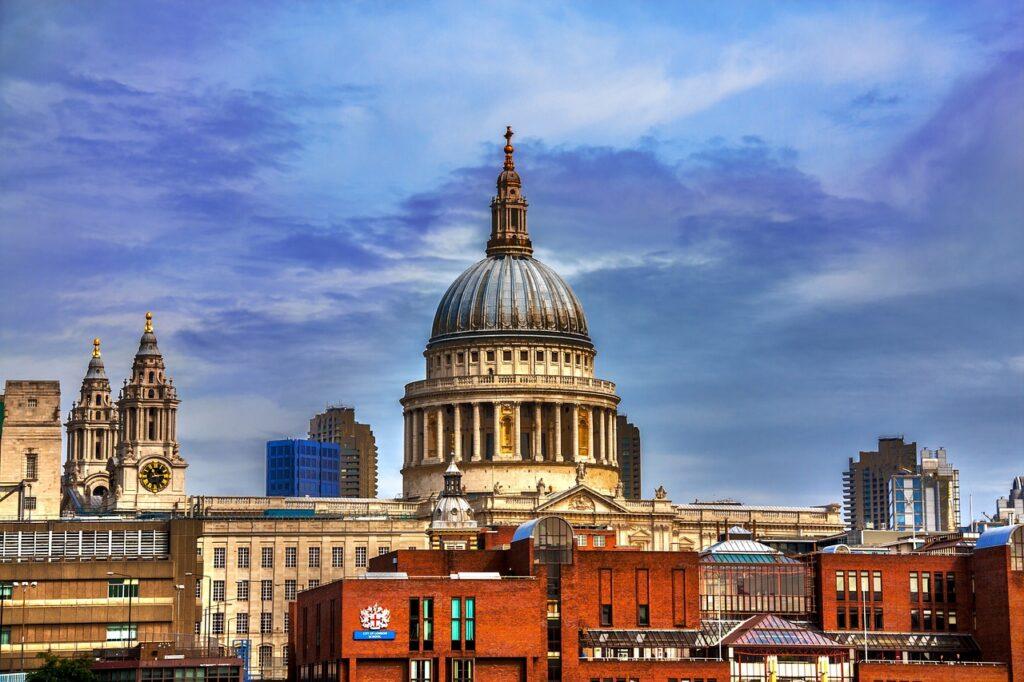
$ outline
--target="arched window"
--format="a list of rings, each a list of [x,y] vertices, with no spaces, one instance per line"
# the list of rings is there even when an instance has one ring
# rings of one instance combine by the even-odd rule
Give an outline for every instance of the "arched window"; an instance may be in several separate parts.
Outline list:
[[[155,372],[151,371],[148,374],[148,381],[149,383],[153,383],[154,379],[154,373]]]
[[[290,654],[290,650],[289,645],[284,645],[282,649],[282,661],[283,665],[287,666],[289,662]]]
[[[266,644],[259,646],[258,657],[258,663],[260,668],[267,668],[272,667],[273,663],[272,661],[273,657],[273,646]]]
[[[1018,571],[1024,571],[1024,524],[1012,532],[1010,541],[1011,553],[1011,570]]]

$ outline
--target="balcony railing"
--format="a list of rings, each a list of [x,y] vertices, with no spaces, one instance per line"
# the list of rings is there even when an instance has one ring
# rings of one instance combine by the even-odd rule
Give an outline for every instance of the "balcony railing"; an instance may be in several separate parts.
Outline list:
[[[451,389],[458,390],[504,388],[516,386],[524,388],[543,388],[556,390],[562,388],[582,390],[611,396],[615,394],[615,383],[610,381],[589,377],[525,374],[513,375],[478,375],[451,377],[443,377],[412,382],[406,385],[406,396],[410,397],[440,390]]]

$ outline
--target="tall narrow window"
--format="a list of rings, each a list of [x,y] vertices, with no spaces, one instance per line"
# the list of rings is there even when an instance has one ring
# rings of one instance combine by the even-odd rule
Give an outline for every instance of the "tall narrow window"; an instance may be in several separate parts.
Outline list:
[[[928,572],[921,572],[921,594],[924,602],[930,602],[932,598],[930,575]]]
[[[432,659],[426,659],[420,660],[418,659],[409,660],[409,678],[410,682],[433,682],[432,671]]]
[[[637,569],[635,573],[635,586],[637,609],[637,627],[648,627],[650,623],[649,582],[649,573],[647,569]]]
[[[612,599],[612,573],[611,569],[599,569],[599,622],[601,626],[607,627],[612,626],[613,622]]]
[[[297,553],[297,547],[285,547],[285,567],[290,568],[296,567]]]
[[[237,548],[237,564],[238,568],[250,568],[250,547],[241,546]]]
[[[462,617],[461,608],[462,602],[461,598],[456,597],[451,599],[451,648],[454,650],[461,650],[462,646]]]
[[[465,622],[464,629],[464,633],[465,650],[470,651],[475,651],[475,598],[469,597],[464,600],[464,618]]]
[[[951,632],[957,632],[958,627],[957,624],[957,614],[956,610],[949,610],[947,616],[947,620],[948,630]]]
[[[308,548],[308,566],[311,568],[319,568],[321,563],[321,548],[318,546],[312,546]]]
[[[911,629],[916,631],[921,629],[920,609],[911,609],[910,613],[911,617]]]
[[[214,547],[214,557],[213,568],[224,568],[226,563],[226,548],[222,547]]]
[[[274,547],[261,547],[261,568],[273,568]]]
[[[421,629],[420,602],[419,598],[410,598],[409,605],[409,647],[410,651],[419,651],[421,647]]]
[[[367,547],[363,546],[359,546],[355,548],[355,568],[365,568],[367,565]]]
[[[918,572],[910,572],[909,577],[909,590],[910,600],[913,604],[919,601],[919,589]]]
[[[947,601],[953,605],[956,601],[956,574],[952,572],[946,573],[946,593]]]
[[[837,608],[836,619],[836,624],[838,630],[846,629],[846,609],[844,606],[840,606]]]
[[[884,630],[884,624],[883,611],[882,607],[877,607],[877,605],[874,609],[874,617],[873,630],[880,631]]]
[[[845,601],[845,573],[842,571],[835,571],[836,597],[837,601]]]
[[[38,479],[38,454],[30,452],[25,454],[25,479],[33,481]]]
[[[881,602],[883,597],[882,588],[882,575],[880,571],[874,571],[872,574],[873,601],[877,602]]]
[[[452,659],[452,682],[473,682],[474,661],[471,659]]]

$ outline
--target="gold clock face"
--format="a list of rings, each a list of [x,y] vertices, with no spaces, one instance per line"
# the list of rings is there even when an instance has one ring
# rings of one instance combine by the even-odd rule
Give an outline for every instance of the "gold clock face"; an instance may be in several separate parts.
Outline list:
[[[168,466],[164,462],[157,460],[153,460],[144,465],[139,472],[139,478],[140,482],[145,489],[153,493],[157,493],[163,490],[169,485],[171,478],[171,472]]]

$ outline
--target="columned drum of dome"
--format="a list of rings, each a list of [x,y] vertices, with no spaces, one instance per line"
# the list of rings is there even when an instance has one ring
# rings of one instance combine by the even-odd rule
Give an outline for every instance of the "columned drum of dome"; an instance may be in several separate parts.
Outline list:
[[[505,160],[491,204],[492,222],[485,257],[459,276],[440,299],[425,352],[425,380],[408,383],[403,400],[405,427],[403,479],[406,497],[425,497],[443,490],[445,466],[457,461],[467,493],[513,493],[567,489],[580,482],[605,493],[617,492],[619,485],[615,419],[619,400],[612,382],[594,377],[595,348],[591,340],[583,307],[569,285],[554,270],[535,259],[527,225],[527,204],[515,166],[510,128],[506,133]]]

